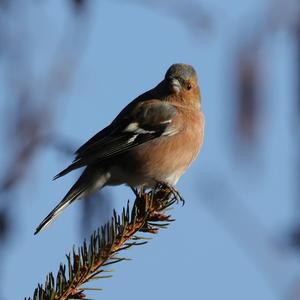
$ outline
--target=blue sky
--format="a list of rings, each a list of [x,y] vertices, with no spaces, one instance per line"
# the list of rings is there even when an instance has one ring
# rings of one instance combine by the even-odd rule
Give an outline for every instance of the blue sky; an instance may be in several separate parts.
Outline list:
[[[258,137],[254,150],[243,151],[237,147],[232,118],[235,106],[231,75],[236,46],[244,34],[250,34],[264,24],[270,1],[232,1],[199,1],[213,19],[207,29],[194,31],[182,20],[168,12],[171,8],[159,9],[133,1],[129,4],[121,1],[94,1],[86,28],[80,28],[84,35],[85,44],[74,47],[74,57],[80,53],[80,62],[71,82],[60,96],[56,119],[56,132],[80,144],[109,123],[124,106],[136,96],[155,85],[162,79],[167,68],[174,62],[191,63],[198,72],[201,87],[203,108],[206,116],[206,135],[202,153],[177,186],[187,201],[184,207],[177,206],[173,212],[176,222],[158,235],[148,244],[126,252],[134,260],[116,265],[113,279],[93,282],[93,286],[105,288],[100,294],[89,293],[96,299],[116,299],[121,297],[135,299],[162,299],[166,297],[176,300],[185,297],[193,299],[262,299],[266,300],[285,299],[300,271],[296,256],[284,254],[271,245],[290,224],[296,196],[293,182],[295,158],[295,113],[293,106],[295,99],[294,80],[295,68],[293,59],[294,47],[291,36],[284,28],[269,35],[260,50],[263,74],[262,91],[263,102]],[[21,299],[32,294],[38,282],[43,283],[48,271],[55,272],[73,245],[81,243],[79,215],[80,202],[73,203],[48,229],[37,236],[33,236],[34,228],[62,197],[77,176],[73,174],[52,183],[51,178],[72,160],[51,149],[44,149],[36,159],[32,173],[15,193],[17,200],[14,209],[18,235],[12,238],[6,249],[2,283],[4,299]],[[40,76],[57,49],[57,42],[71,21],[67,8],[59,1],[45,1],[26,11],[34,50],[34,76]],[[133,195],[127,187],[115,187],[110,189],[114,199],[114,206],[120,209]],[[242,216],[236,207],[247,208],[247,214]],[[187,6],[196,1],[186,1]]]

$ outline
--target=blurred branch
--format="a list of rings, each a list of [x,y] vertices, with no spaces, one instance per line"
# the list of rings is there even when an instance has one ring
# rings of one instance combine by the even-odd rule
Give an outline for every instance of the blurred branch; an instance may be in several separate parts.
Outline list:
[[[7,18],[1,19],[0,40],[2,53],[5,57],[5,72],[7,81],[6,85],[11,92],[9,104],[9,108],[13,102],[13,113],[7,109],[6,116],[7,147],[14,150],[7,152],[9,156],[6,160],[7,164],[2,171],[5,177],[1,181],[0,191],[8,191],[14,188],[27,174],[32,161],[40,147],[44,144],[45,136],[52,134],[56,112],[57,101],[60,95],[66,88],[75,74],[75,70],[79,63],[87,35],[83,20],[87,21],[87,6],[86,1],[75,1],[78,12],[84,7],[85,14],[76,14],[62,36],[52,60],[45,72],[37,76],[33,66],[35,49],[30,42],[31,31],[26,18],[18,6],[14,5],[6,11],[0,13]],[[25,7],[30,9],[30,4],[26,3]]]
[[[71,4],[72,4],[76,12],[80,12],[86,9],[87,5],[89,4],[89,0],[71,0]]]
[[[126,258],[117,256],[121,251],[131,247],[147,243],[146,238],[136,235],[137,232],[150,233],[157,233],[160,228],[166,228],[172,220],[170,217],[164,214],[165,210],[177,202],[177,194],[165,186],[160,185],[149,192],[142,190],[136,193],[136,199],[130,213],[129,204],[128,202],[121,215],[117,215],[114,210],[112,220],[93,233],[88,244],[85,240],[83,245],[76,252],[75,248],[71,254],[67,255],[67,266],[61,264],[55,280],[55,278],[52,273],[48,273],[44,286],[39,284],[34,293],[33,300],[43,300],[86,299],[83,291],[94,290],[101,290],[97,288],[89,288],[82,286],[86,283],[94,279],[106,278],[112,276],[106,276],[98,275],[107,272],[104,267],[127,259]]]
[[[257,49],[257,45],[254,41],[253,44],[247,44],[240,50],[238,55],[237,70],[237,126],[237,130],[240,137],[252,143],[257,134],[258,124],[258,112],[259,108],[258,101],[258,82],[259,78],[258,57],[257,51],[252,49]]]
[[[0,1],[0,56],[3,69],[3,95],[6,100],[3,115],[3,125],[2,130],[6,137],[3,147],[5,155],[1,169],[0,188],[0,203],[2,212],[0,238],[8,237],[8,230],[10,226],[9,208],[16,201],[7,201],[10,194],[15,191],[19,184],[29,175],[34,161],[41,148],[55,140],[54,136],[55,120],[57,116],[58,100],[71,81],[79,64],[81,55],[86,44],[88,24],[88,8],[87,1],[74,1],[70,9],[76,8],[70,16],[69,27],[65,25],[61,35],[57,40],[57,44],[52,57],[42,60],[43,68],[39,68],[36,62],[43,52],[36,49],[38,44],[35,39],[36,31],[36,26],[31,26],[35,16],[32,9],[36,4],[31,2],[7,1]],[[46,139],[51,136],[50,140]]]
[[[198,1],[192,0],[183,1],[179,0],[172,1],[164,0],[166,1],[156,0],[146,0],[142,1],[132,0],[128,0],[128,2],[133,2],[139,5],[142,5],[162,12],[174,17],[178,20],[182,22],[190,31],[196,34],[200,31],[205,31],[211,29],[212,25],[212,18]]]

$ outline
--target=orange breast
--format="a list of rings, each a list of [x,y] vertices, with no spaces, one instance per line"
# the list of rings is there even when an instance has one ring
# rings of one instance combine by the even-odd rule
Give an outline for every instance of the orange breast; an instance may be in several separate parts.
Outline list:
[[[204,132],[204,116],[202,112],[195,110],[189,112],[189,119],[187,123],[182,122],[182,112],[179,110],[177,115],[173,122],[175,126],[181,128],[180,132],[172,136],[161,137],[155,140],[146,143],[138,147],[127,156],[124,167],[132,172],[132,174],[157,181],[162,181],[174,185],[196,157],[203,142]]]

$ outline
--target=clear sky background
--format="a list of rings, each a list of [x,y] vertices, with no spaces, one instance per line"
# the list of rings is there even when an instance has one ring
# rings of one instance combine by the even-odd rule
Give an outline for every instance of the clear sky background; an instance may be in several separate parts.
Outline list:
[[[56,94],[56,84],[46,90],[39,86],[36,99],[47,99],[50,108],[55,107],[54,133],[72,142],[74,149],[109,123],[126,104],[138,95],[154,86],[162,79],[167,68],[173,63],[180,62],[192,64],[198,72],[206,121],[205,143],[198,159],[177,185],[186,200],[185,207],[177,206],[173,212],[176,221],[166,230],[161,231],[150,243],[124,253],[134,260],[114,265],[115,273],[112,279],[93,282],[91,286],[104,288],[103,292],[88,294],[95,299],[180,299],[184,298],[209,300],[222,299],[264,300],[291,299],[300,279],[299,256],[287,246],[286,233],[297,217],[296,200],[299,196],[296,181],[297,144],[299,132],[296,107],[296,46],[288,24],[295,16],[297,1],[238,0],[226,1],[90,1],[90,8],[76,25],[68,1],[47,1],[18,1],[18,9],[12,8],[8,15],[2,14],[2,21],[8,24],[8,41],[24,31],[23,40],[18,42],[29,51],[27,65],[18,65],[19,59],[11,53],[2,56],[2,66],[15,59],[20,78],[28,77],[35,90],[53,58],[64,51],[72,54],[59,62],[67,65],[76,62],[76,67],[71,69],[72,77],[61,93]],[[34,229],[64,195],[78,174],[71,174],[55,182],[51,178],[71,161],[71,156],[63,155],[51,147],[44,147],[35,157],[30,172],[14,192],[11,209],[13,220],[11,237],[2,250],[0,299],[21,299],[32,295],[37,283],[43,283],[48,271],[56,272],[60,262],[66,262],[65,254],[82,242],[81,201],[74,202],[45,232],[33,237]],[[250,142],[241,142],[235,127],[237,100],[234,77],[234,64],[242,41],[248,52],[259,52],[259,111],[257,115],[256,137]],[[127,187],[107,188],[114,207],[120,210],[127,200],[135,198]],[[7,88],[6,68],[0,69],[0,112],[4,117],[12,91]],[[1,127],[0,156],[3,165],[8,164],[7,134]],[[252,40],[259,35],[259,48]]]

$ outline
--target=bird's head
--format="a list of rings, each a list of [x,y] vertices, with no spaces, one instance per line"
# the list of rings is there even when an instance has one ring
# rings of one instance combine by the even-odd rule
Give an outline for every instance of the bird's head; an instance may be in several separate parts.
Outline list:
[[[193,102],[198,105],[200,104],[200,93],[197,80],[197,75],[195,70],[192,66],[185,64],[172,64],[165,74],[165,82],[168,88],[171,95],[178,96],[175,98],[181,99],[187,101]]]

